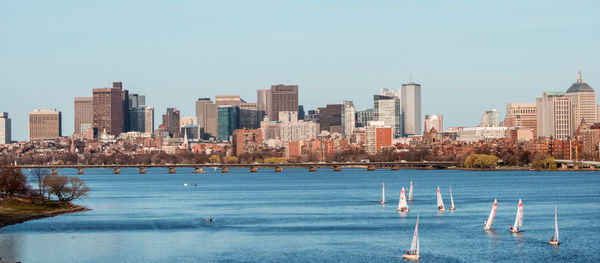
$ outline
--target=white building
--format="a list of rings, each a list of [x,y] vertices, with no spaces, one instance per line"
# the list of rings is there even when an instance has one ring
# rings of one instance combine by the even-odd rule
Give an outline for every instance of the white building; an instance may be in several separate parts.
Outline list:
[[[403,127],[405,135],[418,135],[422,134],[421,129],[422,125],[421,122],[422,118],[421,111],[421,85],[416,83],[412,82],[408,84],[403,84],[401,88],[401,97],[402,114],[404,119],[404,123]]]
[[[597,103],[597,98],[594,90],[586,83],[582,81],[581,70],[578,74],[577,82],[573,84],[566,92],[566,97],[571,98],[571,112],[572,116],[571,127],[571,131],[574,132],[583,119],[587,123],[591,124],[600,122],[599,113],[599,107]]]
[[[306,122],[302,120],[298,120],[298,111],[279,111],[279,122],[269,121],[269,117],[265,117],[265,120],[261,122],[261,130],[264,144],[270,147],[278,148],[288,144],[288,142],[299,141],[308,141],[316,138],[319,133],[319,124],[314,122]]]
[[[349,138],[352,134],[356,125],[356,121],[355,110],[354,105],[352,101],[343,101],[342,106],[343,104],[341,120],[342,124],[342,132],[344,136]]]
[[[485,110],[484,108],[481,118],[480,127],[499,127],[500,120],[500,116],[498,110],[494,109],[490,110]]]
[[[572,109],[572,100],[566,96],[564,92],[544,92],[542,97],[536,99],[537,113],[537,137],[544,137],[548,138],[551,137],[562,140],[570,138],[573,133],[571,121],[572,121],[571,111]]]
[[[424,118],[424,132],[430,132],[432,128],[433,129],[438,132],[442,132],[443,130],[443,116],[441,115],[425,115]]]
[[[403,123],[403,118],[402,113],[401,102],[399,98],[390,96],[380,95],[374,95],[374,120],[383,122],[385,126],[388,126],[392,128],[392,135],[396,138],[404,136]]]
[[[505,138],[507,127],[465,127],[461,128],[458,128],[458,136],[457,140],[461,141],[470,142],[477,142],[482,140],[486,140],[499,139]]]
[[[0,144],[10,144],[11,142],[11,119],[8,118],[8,113],[6,112],[0,112]]]

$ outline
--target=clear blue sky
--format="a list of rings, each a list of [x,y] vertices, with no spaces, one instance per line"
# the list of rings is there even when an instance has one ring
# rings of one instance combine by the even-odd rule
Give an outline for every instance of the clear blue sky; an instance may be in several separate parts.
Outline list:
[[[353,100],[357,108],[372,107],[372,96],[382,88],[396,89],[411,78],[422,85],[422,114],[444,114],[444,127],[478,125],[482,108],[503,110],[507,102],[533,102],[544,91],[565,91],[576,79],[577,69],[583,69],[583,79],[596,89],[600,89],[600,1],[307,1],[13,1],[1,0],[0,8],[0,111],[7,111],[13,122],[13,140],[28,139],[28,112],[36,108],[57,109],[63,112],[63,135],[73,133],[73,97],[92,95],[92,89],[107,86],[110,81],[122,81],[129,91],[146,95],[147,104],[155,107],[155,122],[171,105],[180,108],[183,116],[194,116],[194,101],[199,97],[213,97],[217,94],[239,94],[248,101],[256,101],[256,89],[265,89],[276,83],[299,84],[300,103],[311,109],[330,103],[340,103],[342,99]]]

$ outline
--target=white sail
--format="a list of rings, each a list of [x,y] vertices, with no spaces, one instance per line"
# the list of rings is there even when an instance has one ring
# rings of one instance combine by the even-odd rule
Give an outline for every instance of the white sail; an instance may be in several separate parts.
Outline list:
[[[557,219],[557,209],[555,205],[555,239],[558,243],[559,239],[559,233]]]
[[[443,201],[439,188],[439,187],[438,185],[437,192],[437,202],[438,210],[445,210],[444,204]]]
[[[497,207],[497,199],[495,199],[494,202],[493,206],[487,221],[486,220],[484,230],[490,230],[492,225],[495,218]]]
[[[454,210],[453,209],[455,208],[453,200],[453,196],[451,188],[451,186],[449,186],[450,193],[451,203],[450,209]]]
[[[521,229],[523,220],[523,204],[521,199],[519,199],[519,202],[516,216],[515,221],[513,227],[513,232],[517,232]]]
[[[419,251],[419,237],[418,232],[419,216],[417,216],[416,226],[415,227],[413,239],[411,244],[410,251],[414,253],[416,255],[418,255]]]
[[[380,203],[384,204],[382,203],[385,203],[385,185],[386,184],[382,183],[382,198],[380,202]]]
[[[406,198],[405,191],[404,187],[402,187],[400,195],[399,202],[397,210],[400,211],[409,211]]]
[[[409,191],[408,200],[411,200],[412,202],[413,198],[413,183],[414,182],[410,181],[410,186]]]

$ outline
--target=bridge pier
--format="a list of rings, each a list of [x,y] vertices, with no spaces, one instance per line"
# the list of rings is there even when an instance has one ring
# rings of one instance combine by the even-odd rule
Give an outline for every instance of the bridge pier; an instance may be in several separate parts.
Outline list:
[[[334,172],[338,172],[342,171],[342,168],[339,166],[335,166],[333,169]]]
[[[391,167],[391,170],[394,171],[400,170],[400,167],[396,165],[395,165]]]
[[[283,170],[283,168],[281,167],[276,167],[275,170],[275,172],[282,172]]]
[[[53,175],[57,175],[58,173],[57,169],[52,169],[51,175],[52,174]]]
[[[367,171],[376,171],[376,168],[374,166],[370,165],[367,167]]]
[[[309,167],[309,172],[317,172],[317,167],[316,166],[313,166]]]
[[[84,170],[81,168],[78,169],[78,174],[80,175],[84,174]]]
[[[228,167],[222,167],[221,170],[222,173],[228,173],[229,172]]]
[[[197,167],[199,168],[195,168],[193,172],[194,173],[205,173],[201,167]]]
[[[147,170],[146,172],[146,168],[140,168],[139,171],[140,174],[146,174]]]
[[[115,168],[114,170],[114,174],[120,174],[120,169],[119,168]]]
[[[258,172],[258,168],[256,167],[251,167],[250,170],[251,173],[255,173]]]
[[[175,168],[171,168],[173,167],[169,168],[169,173],[172,174],[176,173],[176,172]]]

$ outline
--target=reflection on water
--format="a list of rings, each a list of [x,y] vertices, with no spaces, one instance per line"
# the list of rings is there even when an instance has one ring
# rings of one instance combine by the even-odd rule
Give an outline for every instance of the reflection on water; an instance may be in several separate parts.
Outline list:
[[[341,173],[324,169],[311,173],[303,169],[287,169],[282,173],[265,170],[251,174],[245,169],[232,169],[225,175],[211,169],[204,174],[193,174],[191,169],[177,169],[177,174],[168,174],[166,170],[153,169],[143,176],[134,169],[123,169],[120,175],[112,175],[112,170],[91,169],[81,176],[92,188],[91,196],[80,203],[94,210],[33,221],[0,229],[0,256],[2,260],[30,262],[199,262],[264,261],[337,262],[359,261],[368,262],[402,262],[400,254],[410,247],[416,216],[421,215],[419,228],[422,262],[550,261],[559,262],[577,259],[592,262],[600,260],[600,236],[593,234],[600,232],[600,224],[596,219],[600,214],[600,177],[595,172],[493,172],[414,170],[364,172],[357,169],[344,169]],[[523,197],[529,208],[525,210],[526,232],[513,235],[505,227],[514,222],[514,206],[499,206],[492,231],[483,231],[483,222],[489,216],[490,202],[494,198],[506,203]],[[410,212],[397,212],[395,204],[399,198],[391,198],[388,205],[378,203],[381,197],[381,181],[386,183],[386,191],[399,192],[411,179],[414,183],[414,200],[410,204]],[[437,211],[435,190],[438,185],[453,185],[454,201],[459,211]],[[546,243],[553,230],[554,203],[564,212],[560,216],[561,242],[560,248]],[[77,170],[61,170],[74,176]]]

